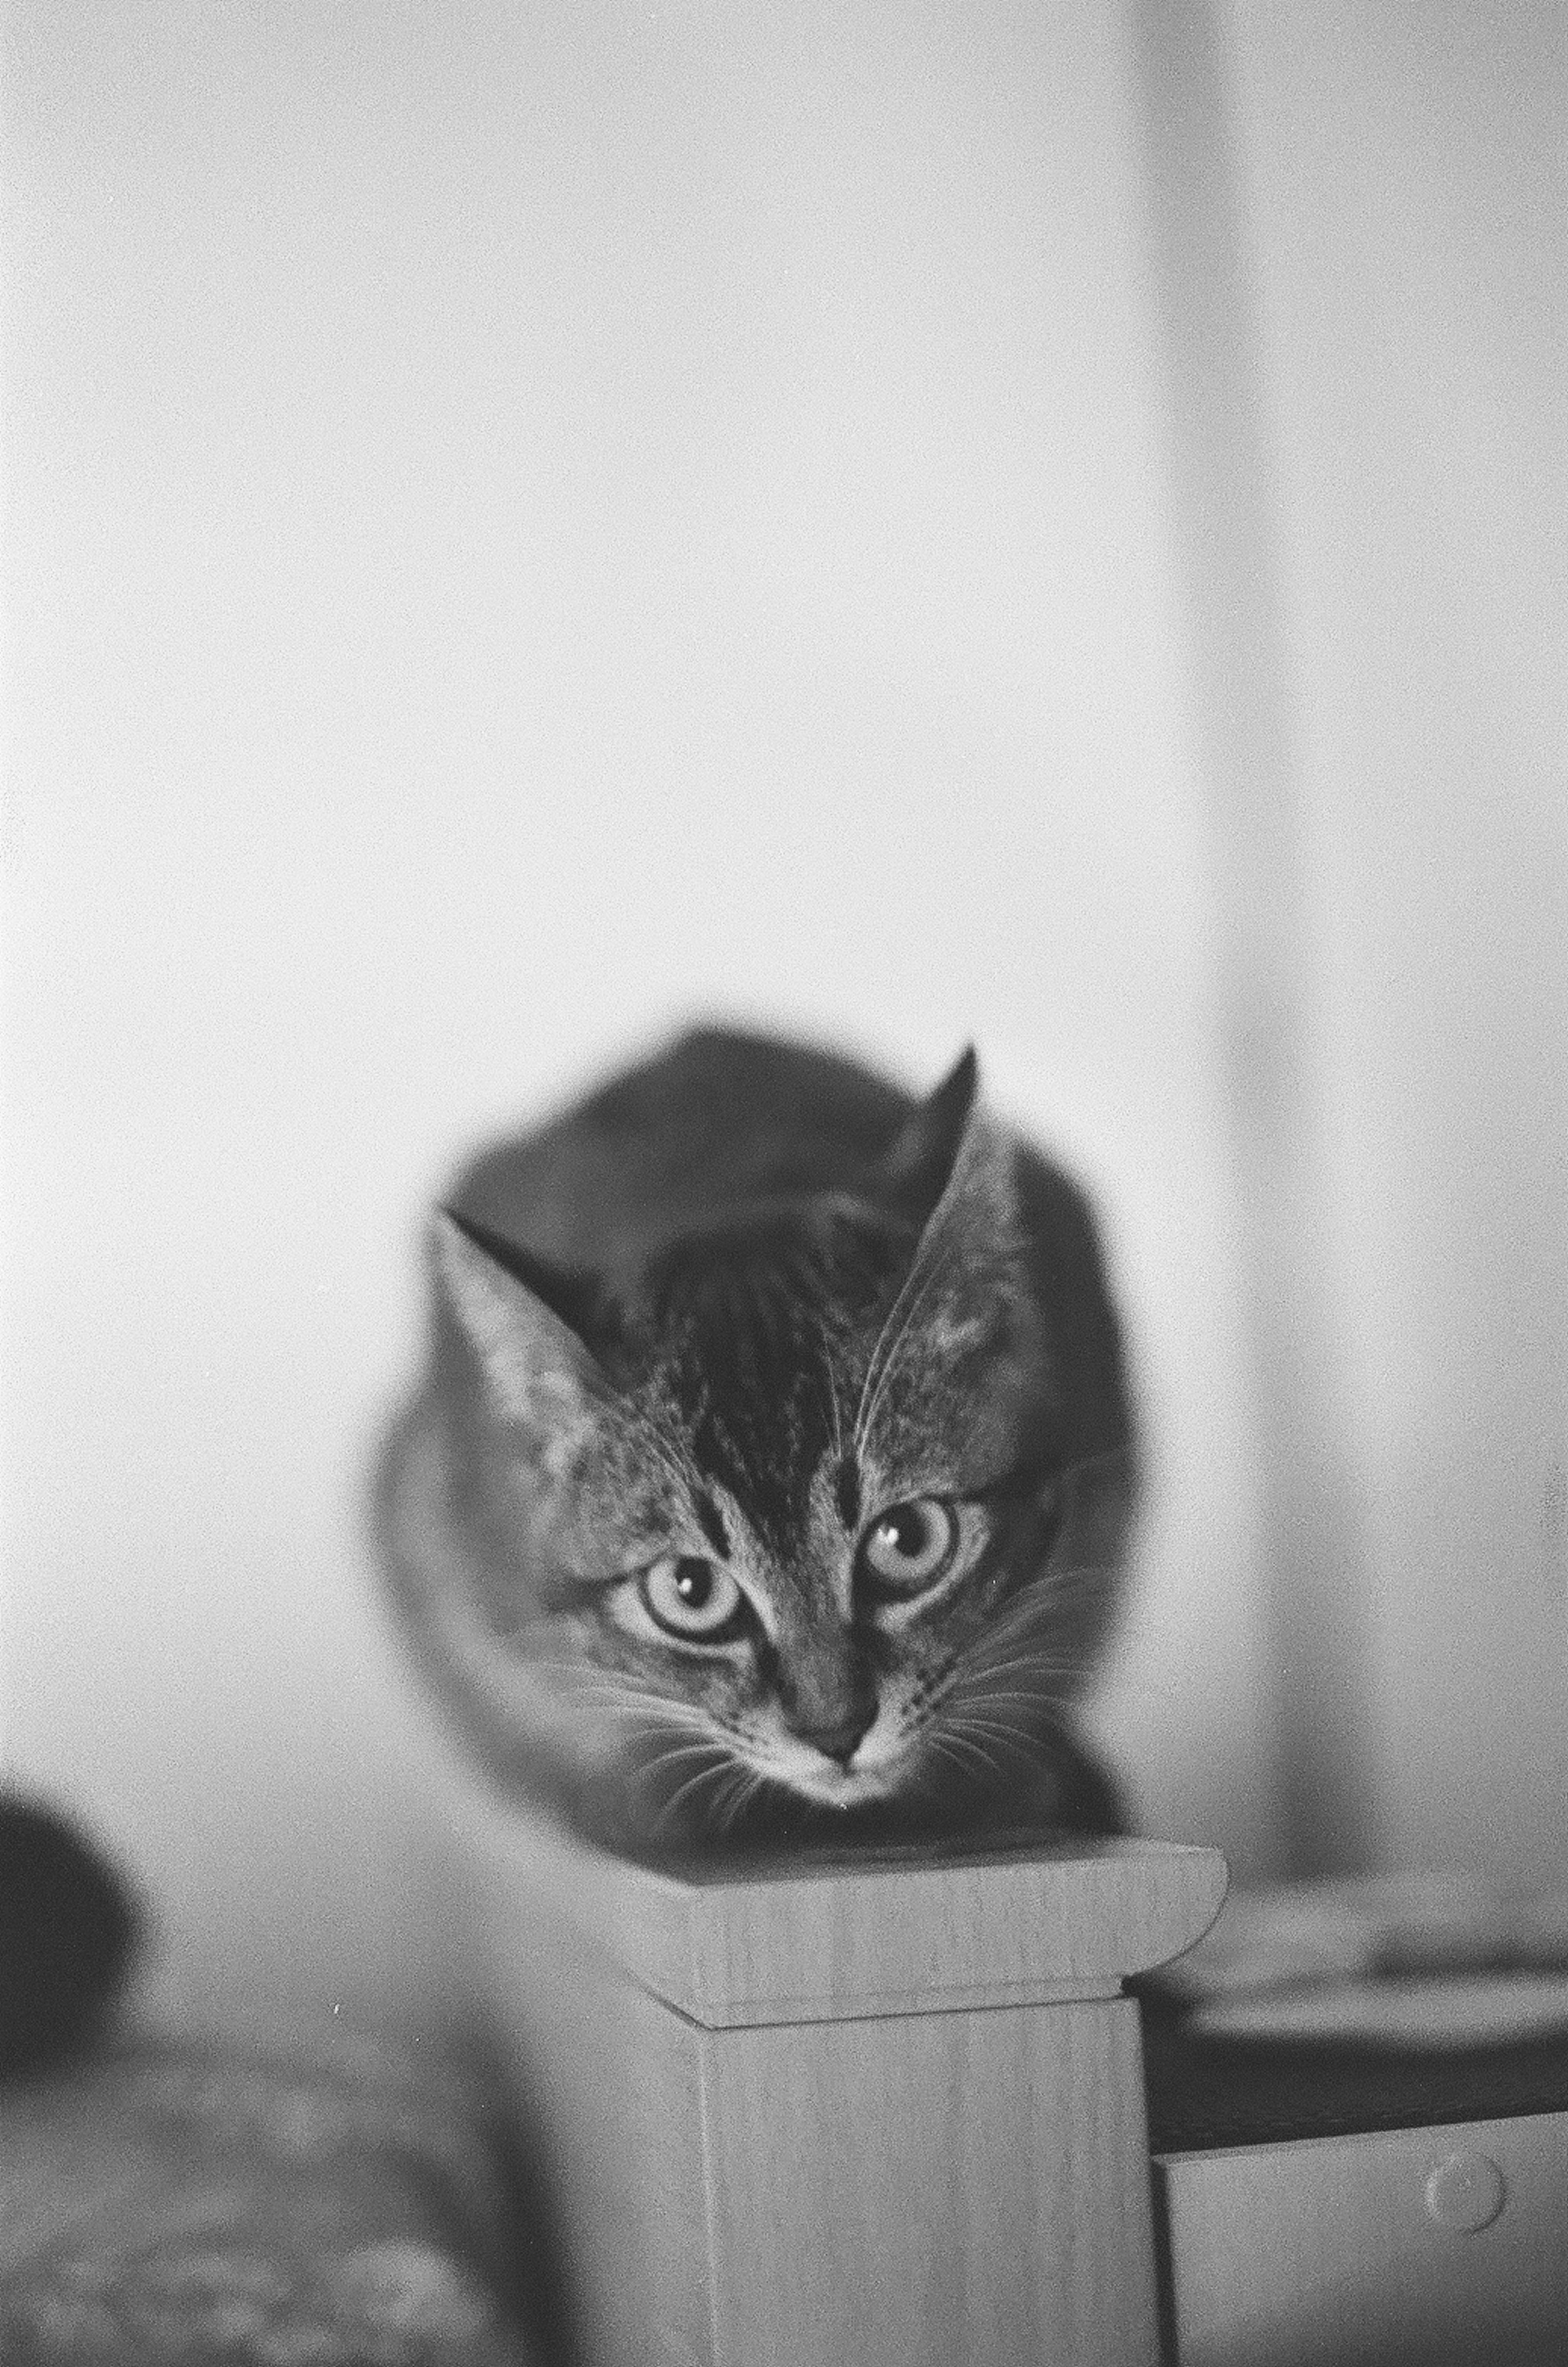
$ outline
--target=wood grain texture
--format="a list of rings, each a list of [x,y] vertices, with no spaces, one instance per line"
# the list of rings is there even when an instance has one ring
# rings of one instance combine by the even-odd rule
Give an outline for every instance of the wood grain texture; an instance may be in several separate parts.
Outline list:
[[[519,2121],[549,2207],[537,2237],[559,2259],[579,2367],[1151,2367],[1158,2356],[1147,2146],[1136,2007],[1115,1994],[1121,1977],[1190,1943],[1218,1910],[1225,1874],[1214,1852],[1095,1841],[933,1861],[925,1853],[679,1871],[619,1862],[472,1797],[455,1799],[453,1872],[469,1964],[499,2036]]]
[[[715,2367],[1152,2367],[1158,2355],[1136,2006],[1125,1999],[714,2033],[702,2049]]]
[[[535,2172],[536,2217],[519,2233],[525,2244],[547,2249],[549,2281],[557,2295],[560,2352],[577,2367],[687,2367],[714,2359],[699,2036],[693,2025],[621,1976],[602,1954],[541,1925],[534,1947],[518,1952],[510,1940],[478,1965],[489,2022],[499,2045],[522,2147]]]
[[[521,1901],[545,1901],[644,1986],[694,2020],[715,2027],[1117,1994],[1122,1978],[1170,1960],[1197,1940],[1219,1913],[1227,1874],[1217,1852],[1157,1843],[1073,1838],[1057,1845],[933,1859],[928,1851],[684,1870],[647,1868],[584,1848],[551,1829],[481,1807],[465,1817],[465,1849],[486,1876],[493,1914],[503,1921]]]
[[[1554,2367],[1568,2355],[1568,2115],[1556,2114],[1160,2157],[1155,2168],[1169,2235],[1174,2328],[1181,2367]],[[1427,2203],[1427,2179],[1451,2157],[1484,2157],[1503,2174],[1504,2205],[1490,2224],[1469,2228],[1440,2225]]]

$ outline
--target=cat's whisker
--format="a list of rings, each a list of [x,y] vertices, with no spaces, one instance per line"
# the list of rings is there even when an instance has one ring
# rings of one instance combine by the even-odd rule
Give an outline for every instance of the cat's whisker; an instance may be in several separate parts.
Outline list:
[[[1059,1593],[1076,1572],[1077,1565],[1048,1565],[1031,1575],[1016,1591],[1006,1608],[1010,1613],[1033,1607],[1041,1599]]]
[[[1027,1657],[1045,1649],[1059,1655],[1066,1648],[1059,1634],[1069,1616],[1067,1606],[1059,1602],[1031,1605],[1028,1615],[998,1622],[986,1635],[977,1649],[988,1665],[1013,1649]]]
[[[646,1776],[652,1777],[697,1759],[712,1763],[728,1762],[730,1755],[722,1746],[712,1742],[693,1742],[662,1750],[649,1762],[645,1772]]]
[[[1027,1652],[1038,1648],[1038,1639],[1043,1638],[1051,1630],[1055,1605],[1038,1603],[1030,1605],[1027,1612],[997,1621],[985,1637],[980,1648],[987,1658],[997,1658],[1012,1649]]]
[[[955,1694],[947,1706],[953,1716],[973,1719],[989,1719],[1000,1725],[1016,1725],[1020,1722],[1010,1715],[1008,1704],[1021,1704],[1028,1710],[1048,1714],[1049,1706],[1046,1697],[1036,1692],[988,1694],[982,1692]]]
[[[986,1646],[964,1663],[964,1673],[988,1675],[1032,1670],[1043,1667],[1072,1666],[1077,1658],[1066,1652],[1060,1643],[1029,1646],[1025,1638],[1015,1636],[1001,1639],[1003,1643],[1021,1648],[1010,1651],[994,1651]]]
[[[624,1701],[645,1704],[665,1711],[673,1719],[691,1719],[699,1715],[689,1703],[638,1680],[601,1669],[571,1676],[568,1689],[575,1700]]]
[[[1064,1591],[1084,1581],[1098,1581],[1112,1574],[1114,1566],[1100,1558],[1049,1561],[1017,1590],[1019,1598],[1037,1593]]]
[[[998,1774],[1003,1772],[988,1749],[952,1724],[943,1727],[941,1736],[933,1734],[931,1739],[946,1743],[954,1750],[964,1752],[979,1765],[987,1774]]]
[[[733,1764],[725,1771],[723,1778],[716,1785],[708,1811],[711,1821],[722,1829],[726,1815],[739,1794],[744,1791],[748,1771],[737,1764]]]
[[[1013,1755],[1032,1759],[1038,1756],[1042,1744],[1038,1735],[1010,1721],[991,1719],[966,1715],[948,1720],[947,1729],[983,1742],[987,1749],[1002,1749]]]
[[[606,1688],[581,1692],[575,1698],[581,1705],[604,1707],[613,1711],[642,1710],[673,1727],[688,1727],[696,1730],[706,1730],[706,1721],[686,1705],[671,1701],[668,1696],[653,1693],[639,1693]]]
[[[1061,1649],[1064,1628],[1064,1613],[1068,1607],[1058,1593],[1032,1602],[1026,1608],[996,1622],[984,1637],[980,1649],[988,1657],[997,1659],[1011,1649],[1026,1653],[1043,1648]]]
[[[669,1698],[657,1689],[635,1678],[629,1679],[604,1669],[581,1670],[560,1669],[558,1679],[563,1689],[580,1697],[621,1695],[656,1700]],[[549,1664],[534,1663],[535,1668]]]
[[[1071,1663],[1033,1660],[1021,1670],[1006,1671],[980,1669],[971,1671],[952,1690],[954,1699],[984,1706],[987,1700],[1032,1703],[1058,1700],[1076,1689],[1080,1671]]]
[[[997,1682],[995,1672],[978,1671],[953,1689],[953,1697],[961,1704],[967,1702],[983,1708],[987,1703],[1033,1705],[1063,1701],[1076,1690],[1078,1672],[1069,1665],[1052,1666],[1034,1663],[1024,1673],[1028,1679],[1027,1684]]]
[[[770,1780],[758,1770],[743,1767],[738,1770],[739,1780],[716,1806],[716,1812],[721,1831],[728,1831],[755,1797],[768,1788]]]
[[[1024,1582],[1000,1608],[998,1615],[999,1624],[1009,1625],[1032,1619],[1090,1586],[1102,1584],[1110,1574],[1104,1565],[1084,1563],[1047,1569]]]
[[[1043,1727],[1055,1726],[1056,1720],[1052,1715],[1052,1704],[1040,1696],[1032,1696],[1019,1705],[1021,1713],[1004,1706],[995,1711],[986,1702],[965,1706],[955,1714],[955,1720],[963,1718],[995,1732],[1008,1731],[1021,1736],[1036,1736]]]
[[[966,1665],[933,1696],[942,1701],[983,1703],[987,1696],[1030,1701],[1054,1695],[1061,1685],[1082,1673],[1077,1661],[1045,1655],[1016,1656],[1003,1664],[982,1660]]]
[[[604,1664],[535,1658],[529,1664],[532,1669],[549,1671],[575,1691],[590,1690],[638,1692],[652,1699],[669,1699],[673,1698],[647,1682],[645,1677]]]
[[[626,1717],[617,1720],[618,1732],[624,1737],[636,1738],[653,1738],[661,1744],[666,1743],[671,1732],[680,1732],[679,1728],[672,1728],[663,1722],[650,1717]]]
[[[1007,1747],[1034,1752],[1039,1747],[1039,1738],[1029,1729],[1008,1721],[966,1716],[950,1722],[951,1729],[973,1736],[993,1738]]]
[[[954,1741],[939,1734],[931,1733],[923,1738],[930,1749],[965,1775],[970,1772],[968,1762],[960,1754]]]
[[[689,1741],[689,1747],[702,1747],[712,1732],[706,1721],[671,1716],[660,1709],[620,1704],[601,1704],[594,1714],[609,1727],[623,1735],[649,1735],[675,1741]]]
[[[704,1786],[720,1781],[733,1763],[730,1753],[714,1745],[714,1762],[685,1780],[662,1802],[655,1819],[655,1829],[661,1828],[674,1814],[682,1802],[701,1790]]]

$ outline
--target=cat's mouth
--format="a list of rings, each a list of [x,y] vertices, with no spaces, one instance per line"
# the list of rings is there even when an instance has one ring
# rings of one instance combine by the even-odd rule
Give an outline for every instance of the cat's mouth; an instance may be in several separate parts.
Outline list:
[[[818,1803],[844,1809],[886,1796],[889,1786],[827,1761],[820,1770],[813,1771],[805,1777],[795,1775],[790,1779],[794,1789]]]
[[[868,1750],[863,1747],[847,1765],[803,1743],[780,1746],[775,1759],[766,1771],[773,1780],[814,1803],[840,1809],[863,1806],[889,1798],[899,1787],[912,1759],[908,1750],[885,1746]]]

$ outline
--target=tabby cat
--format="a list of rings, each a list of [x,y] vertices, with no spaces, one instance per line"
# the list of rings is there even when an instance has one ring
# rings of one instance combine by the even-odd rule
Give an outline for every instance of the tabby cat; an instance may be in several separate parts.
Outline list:
[[[433,1315],[427,1371],[380,1458],[378,1535],[392,1595],[422,1661],[493,1772],[594,1836],[631,1848],[1115,1824],[1112,1789],[1073,1738],[1068,1707],[1112,1614],[1134,1493],[1133,1431],[1119,1338],[1089,1207],[1077,1187],[985,1110],[971,1051],[925,1101],[822,1049],[705,1029],[608,1082],[547,1126],[488,1151],[464,1172],[432,1231]]]

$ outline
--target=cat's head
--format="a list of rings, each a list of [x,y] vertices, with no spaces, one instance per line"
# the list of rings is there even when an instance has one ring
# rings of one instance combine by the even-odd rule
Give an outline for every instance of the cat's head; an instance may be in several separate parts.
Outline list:
[[[977,1106],[976,1061],[967,1053],[854,1190],[789,1197],[669,1241],[626,1274],[563,1274],[453,1214],[436,1219],[434,1251],[451,1424],[449,1483],[465,1522],[493,1646],[549,1709],[539,1728],[568,1761],[624,1770],[650,1822],[677,1833],[728,1828],[785,1800],[842,1812],[1006,1786],[1038,1761],[1104,1625],[1127,1507],[1126,1470],[1064,1466],[1066,1376],[1052,1319],[1049,1245],[1030,1240],[1020,1204],[1014,1141]]]

